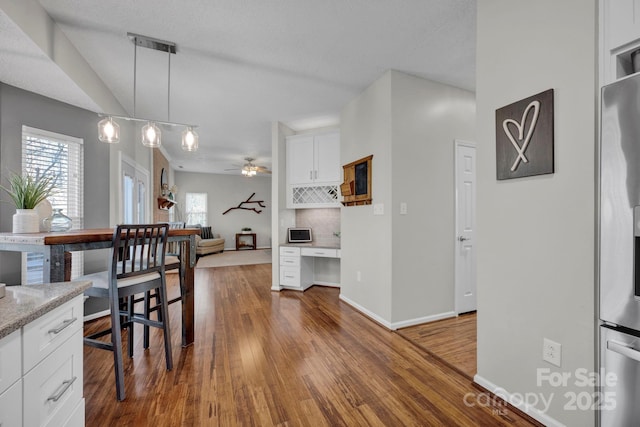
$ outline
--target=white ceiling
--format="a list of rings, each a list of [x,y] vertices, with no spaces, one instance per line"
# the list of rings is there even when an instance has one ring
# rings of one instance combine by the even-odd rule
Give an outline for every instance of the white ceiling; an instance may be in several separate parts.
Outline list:
[[[179,132],[163,132],[163,145],[174,167],[182,166],[184,170],[219,173],[250,156],[260,165],[271,166],[271,122],[280,120],[296,131],[337,124],[342,107],[387,70],[394,69],[474,91],[476,0],[188,0],[38,0],[41,4],[129,114],[133,115],[134,48],[126,33],[130,32],[177,43],[178,54],[171,56],[171,91],[170,118],[167,109],[167,54],[138,47],[136,116],[199,125],[200,149],[193,154],[180,150]],[[99,106],[56,66],[0,10],[0,81],[96,111],[101,111]]]

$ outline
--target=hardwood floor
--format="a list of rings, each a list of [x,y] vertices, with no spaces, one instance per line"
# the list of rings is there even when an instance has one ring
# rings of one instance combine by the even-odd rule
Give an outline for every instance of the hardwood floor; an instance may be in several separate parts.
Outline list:
[[[127,397],[124,402],[116,402],[111,352],[85,347],[84,378],[87,426],[410,426],[529,426],[534,424],[499,402],[486,407],[490,400],[466,378],[400,336],[377,325],[338,299],[339,289],[314,286],[304,293],[292,291],[270,292],[271,264],[196,270],[195,293],[195,344],[184,349],[180,345],[180,308],[178,303],[170,306],[174,363],[174,370],[165,371],[161,331],[152,329],[151,349],[142,350],[142,328],[136,329],[134,359],[125,359],[125,385]],[[85,325],[85,333],[100,326],[102,319]],[[171,275],[171,291],[177,294],[176,277]]]
[[[470,379],[477,373],[477,314],[473,312],[457,317],[400,329],[397,332],[432,355],[438,358]]]

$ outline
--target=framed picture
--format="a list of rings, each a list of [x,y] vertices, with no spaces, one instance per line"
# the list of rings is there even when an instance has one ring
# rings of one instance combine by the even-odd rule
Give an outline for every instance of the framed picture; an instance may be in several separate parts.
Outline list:
[[[554,95],[553,88],[496,110],[496,157],[497,179],[501,180],[554,173]]]

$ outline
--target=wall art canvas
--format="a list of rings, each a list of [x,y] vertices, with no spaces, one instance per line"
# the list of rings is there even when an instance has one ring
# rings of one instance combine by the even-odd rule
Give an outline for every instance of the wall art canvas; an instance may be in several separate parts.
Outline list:
[[[553,88],[496,110],[496,155],[497,179],[501,180],[554,173],[554,95]]]

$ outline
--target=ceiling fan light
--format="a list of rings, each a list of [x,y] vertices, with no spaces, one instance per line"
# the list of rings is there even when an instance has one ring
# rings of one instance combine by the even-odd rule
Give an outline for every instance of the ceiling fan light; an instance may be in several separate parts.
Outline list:
[[[120,127],[117,123],[112,120],[114,119],[110,116],[105,118],[98,123],[99,139],[100,142],[109,143],[118,143],[120,139],[119,135],[120,131]]]
[[[142,144],[147,147],[156,148],[161,146],[161,132],[157,125],[153,122],[148,122],[142,129]]]
[[[198,148],[198,142],[199,138],[197,133],[193,130],[190,125],[182,134],[182,149],[186,151],[196,151]]]

